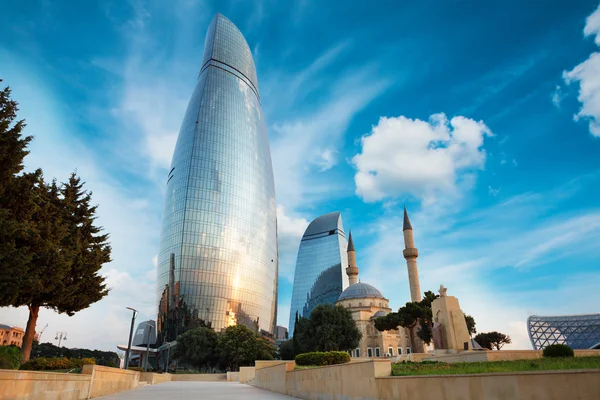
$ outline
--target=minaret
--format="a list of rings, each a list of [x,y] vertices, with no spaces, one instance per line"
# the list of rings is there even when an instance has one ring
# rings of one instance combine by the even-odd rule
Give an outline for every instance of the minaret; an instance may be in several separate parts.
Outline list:
[[[404,208],[404,214],[403,231],[405,246],[403,253],[405,260],[406,258],[408,272],[411,300],[413,302],[418,302],[422,300],[419,281],[417,264],[418,250],[415,248],[412,228],[405,206]]]
[[[347,250],[348,262],[348,267],[346,268],[346,272],[348,276],[349,280],[349,285],[352,285],[358,283],[358,275],[359,271],[356,262],[356,254],[351,234],[350,231]]]

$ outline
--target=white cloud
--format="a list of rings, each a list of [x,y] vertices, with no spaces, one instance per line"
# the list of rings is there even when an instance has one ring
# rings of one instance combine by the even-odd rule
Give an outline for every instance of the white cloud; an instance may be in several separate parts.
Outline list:
[[[388,83],[383,80],[373,80],[372,68],[366,67],[348,73],[333,81],[332,86],[327,88],[329,92],[324,103],[314,111],[291,120],[274,123],[271,129],[271,149],[278,202],[293,210],[300,206],[306,207],[311,205],[307,195],[339,193],[325,177],[320,178],[311,173],[315,167],[322,171],[328,170],[336,164],[335,152],[331,150],[338,147],[348,126],[355,114],[361,110],[387,87]]]
[[[595,52],[590,55],[588,59],[575,67],[570,71],[563,71],[563,78],[568,85],[574,82],[579,82],[579,90],[578,99],[582,104],[581,108],[574,117],[576,121],[582,118],[589,120],[589,131],[593,136],[600,137],[600,52]],[[584,36],[595,35],[595,41],[600,47],[600,6],[587,18],[584,30]]]
[[[562,88],[558,85],[557,85],[554,92],[553,93],[551,98],[554,105],[558,108],[560,108],[560,104],[564,96],[562,93]]]
[[[293,282],[294,271],[297,253],[302,236],[309,223],[305,218],[287,215],[284,207],[280,204],[277,208],[278,239],[279,255],[279,276],[285,278],[291,282]]]
[[[492,136],[490,129],[481,121],[477,121],[461,116],[454,117],[449,121],[444,113],[432,115],[428,121],[407,118],[403,116],[392,118],[382,117],[377,125],[373,127],[371,133],[361,138],[362,152],[353,157],[353,162],[358,170],[355,176],[356,193],[366,201],[370,202],[406,194],[431,201],[440,193],[453,193],[473,169],[482,169],[485,163],[486,153],[483,147],[485,136]]]

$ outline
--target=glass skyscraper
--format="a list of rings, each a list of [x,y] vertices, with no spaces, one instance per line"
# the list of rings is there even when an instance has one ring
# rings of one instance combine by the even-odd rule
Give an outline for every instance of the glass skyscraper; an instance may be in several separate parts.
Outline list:
[[[347,248],[347,240],[343,229],[342,220],[340,212],[334,212],[320,216],[312,221],[307,228],[301,240],[296,263],[289,323],[289,335],[293,336],[296,314],[300,317],[309,317],[313,309],[320,304],[331,304],[335,303],[344,289],[348,286],[348,278],[346,272],[348,261],[346,252]]]
[[[276,321],[278,262],[275,192],[268,138],[261,108],[257,77],[251,51],[244,37],[234,24],[218,13],[211,21],[206,38],[202,63],[195,87],[182,123],[166,183],[166,196],[164,205],[157,278],[158,315],[157,326],[159,343],[174,340],[179,333],[204,321],[218,331],[230,325],[244,324],[256,332],[274,334]]]

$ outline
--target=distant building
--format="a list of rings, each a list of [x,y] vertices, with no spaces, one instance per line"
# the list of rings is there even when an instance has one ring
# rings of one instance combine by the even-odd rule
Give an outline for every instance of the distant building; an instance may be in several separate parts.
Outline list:
[[[24,330],[21,328],[16,326],[12,327],[7,325],[0,324],[0,344],[3,346],[15,345],[21,347],[24,335]]]
[[[157,356],[156,341],[156,322],[153,320],[147,320],[139,323],[133,335],[131,349],[129,366],[144,366],[144,358],[147,350],[149,355],[149,365],[154,368],[156,367],[156,361],[154,360]],[[118,350],[127,351],[128,345],[126,344],[117,345]]]
[[[569,346],[573,349],[600,349],[600,313],[596,314],[554,316],[530,316],[527,321],[528,331],[531,342],[534,349],[539,350],[553,344],[565,344]]]
[[[392,310],[389,306],[389,300],[374,286],[358,281],[359,270],[357,265],[354,244],[350,234],[347,253],[348,265],[346,271],[350,284],[341,294],[334,305],[341,306],[349,310],[362,336],[358,347],[350,352],[352,357],[391,357],[411,353],[411,347],[408,329],[402,327],[382,332],[376,329],[374,322],[376,318],[389,314]]]
[[[302,238],[298,252],[293,285],[289,325],[289,337],[293,336],[296,315],[308,318],[315,307],[320,304],[333,304],[348,285],[348,279],[344,271],[347,266],[347,259],[346,254],[347,243],[340,212],[333,212],[321,216],[312,221],[307,228]]]
[[[288,329],[285,327],[281,326],[277,326],[276,329],[276,339],[279,340],[288,340]]]

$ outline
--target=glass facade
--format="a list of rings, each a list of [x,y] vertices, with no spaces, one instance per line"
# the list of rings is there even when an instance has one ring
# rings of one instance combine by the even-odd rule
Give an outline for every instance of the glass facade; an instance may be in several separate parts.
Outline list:
[[[206,38],[202,66],[181,127],[167,179],[158,263],[157,292],[159,314],[157,324],[159,343],[173,340],[186,328],[208,322],[218,331],[230,325],[244,324],[256,332],[275,334],[278,264],[275,192],[268,139],[260,103],[257,79],[252,54],[243,36],[234,24],[218,13],[210,24]]]
[[[600,314],[588,314],[586,315],[546,316],[530,316],[527,321],[529,336],[534,349],[539,350],[553,344],[565,344],[569,346],[573,349],[600,349]]]
[[[348,278],[345,271],[348,265],[346,250],[347,250],[347,242],[343,228],[341,214],[337,211],[319,217],[310,223],[303,236],[300,244],[295,271],[290,314],[289,335],[293,335],[296,313],[301,317],[308,317],[314,308],[319,304],[334,304],[342,292],[348,285]]]

